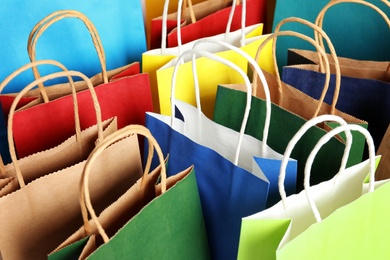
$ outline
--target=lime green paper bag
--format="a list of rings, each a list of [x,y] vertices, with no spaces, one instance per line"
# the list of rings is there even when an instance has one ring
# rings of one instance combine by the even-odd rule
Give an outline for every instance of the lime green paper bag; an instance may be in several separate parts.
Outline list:
[[[313,225],[304,233],[299,237],[293,241],[282,251],[277,255],[277,259],[390,259],[390,252],[388,242],[388,236],[390,229],[390,208],[388,204],[388,199],[390,195],[390,183],[386,183],[381,187],[377,188],[374,192],[366,194],[352,203],[338,210],[320,223]]]
[[[285,162],[282,161],[280,181],[281,201],[271,208],[253,215],[243,218],[241,230],[238,259],[351,259],[383,259],[385,253],[389,253],[387,241],[381,234],[387,234],[386,230],[390,230],[390,223],[386,223],[390,214],[390,209],[386,200],[390,190],[390,186],[384,182],[375,182],[374,177],[376,166],[380,158],[375,157],[372,138],[366,129],[357,125],[347,125],[344,121],[344,125],[332,130],[319,140],[309,156],[305,172],[305,191],[288,197],[283,196],[283,185]],[[346,130],[356,130],[364,134],[370,147],[370,159],[348,168],[345,165],[350,145],[348,144],[343,156],[342,165],[338,174],[332,179],[310,187],[310,170],[316,154],[324,143],[328,141],[332,136]],[[292,147],[298,139],[294,137],[286,151],[284,160],[290,156]],[[369,184],[363,184],[370,173]]]

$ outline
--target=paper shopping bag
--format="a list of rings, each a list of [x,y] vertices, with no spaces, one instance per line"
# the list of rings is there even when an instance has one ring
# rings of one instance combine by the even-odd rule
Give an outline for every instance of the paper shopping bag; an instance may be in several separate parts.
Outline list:
[[[367,126],[366,122],[358,119],[333,108],[319,100],[314,100],[302,92],[282,82],[278,81],[278,78],[264,71],[265,76],[271,93],[272,111],[268,143],[271,148],[280,153],[284,152],[289,141],[303,124],[317,114],[328,114],[332,113],[340,116],[349,123],[359,124]],[[246,89],[242,86],[234,85],[234,89],[220,86],[218,88],[213,121],[236,130],[240,128],[239,124],[242,120],[242,116],[246,101]],[[343,153],[344,143],[343,139],[334,138],[331,145],[325,146],[323,150],[328,149],[327,152],[321,152],[313,167],[312,183],[315,184],[332,177],[338,171],[339,159],[342,156],[329,158],[326,154],[330,152],[335,155],[339,155]],[[330,126],[322,124],[317,127],[310,130],[298,144],[299,149],[295,150],[292,156],[298,161],[297,191],[302,190],[303,171],[306,159],[318,138],[328,131]],[[263,137],[260,131],[263,127],[265,108],[264,94],[262,88],[255,83],[253,90],[252,104],[246,130],[246,133],[261,140]],[[353,145],[348,163],[349,166],[361,162],[364,146],[364,141],[360,136],[355,134],[356,141]],[[295,32],[287,31],[272,34],[271,38],[280,35],[287,34],[304,36]],[[314,44],[316,44],[313,39],[304,38]],[[254,82],[256,79],[256,75],[254,75]]]
[[[53,12],[60,10],[75,10],[83,13],[90,19],[97,29],[107,56],[106,62],[108,70],[114,69],[140,60],[142,54],[146,49],[146,43],[141,1],[117,1],[113,3],[99,0],[92,2],[82,2],[75,0],[54,3],[46,0],[38,3],[20,1],[4,4],[1,13],[4,20],[1,30],[1,59],[4,67],[0,73],[0,80],[2,80],[9,74],[28,62],[29,58],[26,51],[26,45],[29,33],[36,23]],[[81,71],[89,77],[94,75],[101,71],[94,50],[86,44],[79,44],[89,41],[88,35],[84,33],[84,28],[82,24],[75,21],[69,21],[55,25],[46,32],[47,37],[37,47],[37,59],[51,59],[61,61],[66,67],[77,71]],[[8,91],[12,93],[17,92],[33,80],[33,75],[27,73],[11,84]],[[43,69],[42,74],[47,75],[52,70],[48,69]]]
[[[81,219],[77,188],[85,162],[85,161],[43,176],[29,183],[18,190],[0,198],[0,216],[5,220],[0,228],[0,245],[2,257],[6,259],[24,259],[28,258],[39,259],[44,258],[79,227],[82,223]],[[104,155],[98,160],[93,178],[93,191],[91,191],[92,200],[96,203],[99,212],[112,203],[142,175],[142,168],[138,140],[136,136],[132,136],[114,144],[104,151]],[[51,77],[69,75],[78,76],[87,81],[88,77],[78,72],[62,72],[38,79],[37,84]],[[15,153],[11,152],[14,168],[18,167]],[[107,172],[117,172],[114,176],[107,177]],[[124,155],[128,148],[131,152],[129,157]],[[108,168],[107,163],[111,161],[116,163]],[[89,82],[90,91],[94,89]],[[22,178],[18,177],[19,183]],[[33,84],[28,85],[32,88]]]
[[[70,96],[66,95],[50,102],[27,108],[17,112],[14,117],[14,133],[16,148],[20,157],[29,155],[41,150],[45,150],[51,147],[58,145],[73,134],[74,123],[71,116],[66,111],[72,111],[68,106],[72,104],[68,101]],[[125,70],[111,78],[111,82],[105,79],[103,84],[97,85],[96,90],[102,110],[103,120],[116,116],[118,121],[118,129],[132,123],[144,124],[144,115],[145,111],[152,111],[152,103],[148,75],[133,72],[139,71],[139,63],[131,65],[128,69],[130,71]],[[84,105],[79,109],[80,117],[82,122],[82,130],[94,124],[92,105],[88,96],[89,92],[84,90],[77,93],[79,102]],[[62,13],[58,18],[56,16],[53,22],[69,16]],[[83,21],[87,20],[86,24],[90,31],[92,27],[85,16]],[[92,29],[91,33],[98,39],[98,33]],[[45,130],[55,132],[55,135],[45,132]],[[60,115],[51,111],[62,111]],[[36,127],[36,122],[39,122],[41,127]],[[77,17],[72,13],[70,17]],[[53,25],[49,21],[48,25]],[[105,62],[105,58],[101,60]]]
[[[112,118],[101,123],[101,114],[96,94],[92,95],[95,112],[96,123],[98,128],[94,127],[90,127],[83,131],[80,131],[80,123],[77,112],[77,103],[74,103],[76,125],[75,130],[76,133],[58,146],[45,150],[17,160],[17,168],[11,163],[7,165],[0,165],[4,168],[0,178],[4,179],[8,179],[8,182],[0,186],[0,197],[12,192],[40,177],[50,173],[55,172],[85,160],[88,156],[95,146],[95,143],[102,140],[104,136],[116,130],[117,126],[116,118]],[[37,82],[33,82],[19,93],[12,105],[8,120],[8,132],[10,147],[10,155],[14,162],[16,161],[16,153],[13,140],[13,122],[14,110],[18,101],[20,100],[22,95],[37,85]],[[89,85],[89,91],[93,91],[93,87],[91,83],[87,81]],[[69,72],[67,75],[72,76]],[[46,78],[53,78],[49,76]]]
[[[199,144],[214,150],[236,165],[245,169],[257,176],[266,175],[260,178],[268,179],[270,186],[267,202],[267,207],[271,206],[279,200],[277,189],[278,164],[282,156],[267,146],[267,139],[271,114],[271,103],[269,94],[267,95],[267,110],[265,118],[264,129],[260,130],[264,133],[264,138],[260,141],[248,135],[244,135],[244,131],[249,113],[251,95],[247,94],[247,103],[241,126],[239,131],[235,131],[221,125],[217,124],[206,117],[202,112],[201,104],[197,104],[197,108],[189,104],[176,99],[175,96],[178,72],[178,67],[181,61],[187,55],[197,54],[221,63],[239,72],[246,83],[248,94],[251,90],[251,86],[247,75],[235,65],[210,53],[193,49],[195,50],[185,52],[180,56],[176,64],[172,77],[171,102],[172,112],[172,117],[177,117],[182,120],[174,124],[166,117],[156,115],[160,120],[165,122],[173,128]],[[205,43],[221,45],[241,55],[248,60],[249,64],[260,74],[263,74],[257,63],[244,52],[226,43],[204,39],[199,41]],[[290,194],[295,193],[296,173],[296,161],[290,161],[290,168],[288,174],[287,189]],[[197,71],[193,71],[196,96],[201,96],[197,82]],[[263,75],[264,91],[269,93],[268,86]],[[261,173],[256,172],[260,166]],[[253,166],[254,162],[259,165]]]
[[[266,24],[266,12],[267,2],[263,0],[246,0],[235,6],[229,6],[210,14],[205,17],[200,19],[193,23],[180,27],[180,39],[183,44],[199,39],[214,36],[226,32],[230,32],[238,30],[242,27],[242,16],[245,16],[245,26],[249,26],[262,23],[265,28]],[[179,38],[178,27],[168,33],[167,40],[168,47],[174,47],[178,46],[178,36]],[[233,12],[233,16],[231,20],[229,19]],[[245,11],[242,10],[246,7]]]
[[[79,259],[124,258],[151,259],[177,259],[185,256],[190,259],[209,259],[209,253],[203,218],[196,181],[194,168],[190,167],[166,179],[166,172],[161,150],[146,128],[132,125],[115,133],[112,138],[99,147],[101,148],[132,132],[145,135],[149,143],[155,145],[161,165],[149,174],[145,172],[143,177],[115,202],[103,211],[98,218],[92,210],[91,202],[81,200],[82,209],[87,205],[93,219],[89,221],[84,219],[85,224],[54,252],[50,255],[48,259],[69,259],[71,253],[77,253]],[[98,156],[98,149],[88,159],[81,185],[86,196],[88,184],[87,177],[90,173],[89,167]],[[104,244],[99,243],[100,239],[101,234],[104,239]],[[161,174],[161,184],[155,183]],[[168,164],[175,164],[171,160]],[[77,240],[81,241],[74,245]],[[84,234],[87,229],[87,236]]]
[[[360,252],[371,251],[372,247],[376,242],[372,241],[371,247],[356,247],[356,244],[364,244],[368,242],[363,239],[355,233],[362,234],[359,229],[364,229],[367,233],[373,223],[368,224],[366,230],[364,226],[355,226],[364,219],[358,219],[358,223],[354,223],[355,217],[360,218],[360,213],[353,216],[344,211],[349,217],[336,213],[349,207],[356,202],[362,199],[364,180],[370,172],[370,190],[374,189],[375,157],[373,143],[368,131],[359,125],[343,125],[331,131],[321,138],[311,153],[305,169],[305,191],[288,197],[284,196],[281,189],[282,200],[272,208],[247,217],[242,221],[238,259],[251,259],[255,258],[268,259],[325,259],[358,258]],[[370,153],[371,159],[348,168],[345,167],[345,158],[338,174],[332,179],[310,187],[310,168],[316,154],[324,143],[329,140],[332,136],[346,130],[356,130],[363,133],[371,147]],[[330,120],[328,115],[309,120],[291,141],[285,153],[285,159],[288,158],[297,141],[313,122],[319,122],[323,120]],[[281,181],[279,185],[283,185],[283,167],[281,167]],[[348,156],[348,146],[343,157]],[[366,212],[366,208],[360,208],[361,213]],[[370,230],[369,233],[374,235],[378,232]],[[334,221],[338,214],[338,224]],[[338,232],[338,240],[333,236]],[[385,252],[374,252],[380,255]],[[364,216],[372,215],[372,211]],[[348,217],[352,219],[344,223]],[[350,239],[355,241],[351,244]],[[314,249],[310,245],[314,245]]]
[[[336,106],[339,110],[368,122],[368,129],[373,137],[375,142],[375,146],[378,148],[390,121],[390,106],[389,102],[390,97],[389,88],[390,77],[388,72],[389,62],[378,62],[374,60],[359,60],[339,57],[341,73],[341,83],[338,101]],[[301,58],[301,54],[310,59],[317,64],[319,63],[315,52],[308,50],[299,50],[301,51],[290,50],[288,56],[288,66],[283,67],[282,80],[288,84],[299,89],[317,100],[321,93],[321,85],[324,80],[324,74],[317,70],[316,66],[306,65],[302,65],[309,63]],[[388,27],[387,34],[390,32],[390,21],[386,14],[373,4],[363,1],[343,1],[333,2],[325,6],[315,21],[319,27],[327,23],[327,13],[330,12],[331,7],[344,3],[345,7],[349,6],[351,2],[367,6],[376,11],[378,15],[383,17]],[[324,102],[331,104],[335,91],[335,78],[333,75]],[[340,47],[334,44],[338,54]],[[368,154],[366,150],[364,158],[367,158]],[[314,61],[311,57],[315,56]],[[334,67],[330,70],[334,71]]]
[[[46,149],[54,146],[61,142],[74,133],[74,123],[72,117],[71,104],[68,100],[72,97],[68,95],[50,102],[42,104],[16,112],[14,116],[14,135],[16,148],[20,156],[31,154],[37,151]],[[95,87],[98,98],[101,108],[103,120],[116,116],[118,119],[118,128],[134,123],[139,123],[144,124],[144,115],[145,111],[151,111],[152,109],[148,78],[146,74],[140,74],[126,77]],[[78,102],[82,105],[79,109],[82,130],[88,127],[93,123],[93,108],[88,91],[85,90],[77,93]],[[61,113],[53,113],[53,111],[61,111]]]
[[[390,257],[388,247],[386,240],[383,236],[390,228],[388,221],[389,211],[386,199],[389,194],[389,183],[378,188],[372,193],[366,194],[352,203],[338,210],[321,222],[321,225],[316,225],[306,231],[302,236],[291,242],[291,246],[286,246],[285,251],[279,255],[279,259],[295,259],[291,255],[296,256],[300,256],[296,259],[335,259],[339,258],[362,259],[372,258],[375,259],[385,259]],[[327,242],[326,248],[331,248],[331,250],[324,250],[323,240]],[[306,250],[302,250],[301,245],[306,244]],[[319,256],[318,251],[325,252]],[[340,237],[346,238],[341,240],[340,244]],[[366,241],[367,236],[371,239]]]
[[[23,188],[4,197],[0,198],[1,215],[6,220],[1,227],[0,238],[1,251],[3,259],[24,259],[28,258],[43,259],[83,224],[78,199],[79,194],[77,189],[84,163],[76,165],[45,176],[29,184]],[[136,162],[140,165],[138,171],[141,171],[141,163],[138,151],[138,144],[136,138],[132,138],[111,147],[100,163],[96,165],[95,176],[91,193],[97,206],[96,210],[101,211],[113,202],[126,190],[138,179],[142,172],[137,172]],[[134,153],[131,157],[122,155],[129,149]],[[105,167],[109,161],[116,161],[113,167]],[[107,178],[107,172],[115,172],[116,174]]]
[[[214,62],[201,57],[196,60],[197,71],[199,75],[198,79],[200,88],[202,92],[201,100],[203,108],[202,110],[207,117],[212,118],[215,100],[216,86],[219,84],[228,84],[243,83],[242,78],[233,70],[215,62]],[[160,106],[162,114],[170,115],[169,102],[171,77],[175,60],[172,60],[156,72]],[[177,87],[176,98],[190,104],[195,105],[195,97],[193,93],[186,90],[185,85],[188,84],[193,84],[192,73],[192,62],[186,59],[184,64],[180,65],[181,73],[179,74]],[[202,44],[199,48],[218,54],[221,57],[234,63],[246,72],[248,64],[247,60],[241,56],[230,50],[225,50],[223,47],[222,50],[217,52],[212,49],[206,44]],[[240,48],[253,58],[258,47],[265,37],[264,36]],[[269,61],[273,59],[265,59],[260,64],[263,68],[270,64]]]
[[[376,12],[359,4],[344,4],[334,8],[327,14],[323,28],[332,40],[333,45],[337,47],[337,54],[342,57],[363,60],[382,61],[386,61],[390,60],[390,55],[387,50],[390,43],[389,27]],[[274,13],[273,30],[279,22],[288,17],[298,17],[314,23],[318,15],[325,6],[331,2],[327,0],[322,0],[313,2],[309,0],[300,0],[296,1],[284,0],[279,0],[276,4]],[[311,46],[305,42],[300,42],[295,39],[281,39],[278,50],[277,55],[278,64],[281,64],[280,71],[284,65],[287,65],[287,50],[290,48],[305,49],[311,49]],[[312,36],[312,30],[299,24],[290,24],[284,29],[300,32],[308,36]],[[363,2],[368,2],[376,5],[384,12],[390,16],[390,11],[385,1],[368,0]],[[346,44],[346,35],[351,44]],[[348,26],[339,26],[342,24],[348,24]]]
[[[17,93],[11,94],[5,94],[0,96],[0,105],[3,109],[3,115],[0,119],[0,130],[1,140],[5,140],[0,143],[0,150],[4,163],[10,163],[11,159],[9,154],[9,150],[8,143],[6,140],[7,132],[6,121],[8,120],[8,116],[12,103],[16,97]],[[38,88],[30,90],[26,93],[24,97],[20,99],[16,108],[17,110],[36,105],[44,102],[40,97],[40,92]],[[71,94],[71,84],[62,83],[50,86],[45,86],[45,91],[50,100],[57,98],[62,96]],[[122,73],[136,74],[139,73],[139,66],[135,64],[115,70],[107,72],[108,79],[114,79],[117,74]],[[102,79],[101,73],[91,78],[90,79],[94,86],[102,82],[101,77]],[[86,89],[87,85],[82,82],[84,81],[77,81],[73,83],[77,90]],[[2,124],[2,118],[5,121]],[[54,60],[49,62],[55,62]],[[4,80],[2,83],[5,84]]]
[[[142,57],[142,71],[149,74],[153,102],[154,112],[170,115],[169,100],[167,100],[170,94],[169,90],[170,88],[169,75],[171,75],[174,63],[172,60],[177,57],[183,52],[192,48],[196,41],[179,46],[181,47],[155,49],[144,53]],[[246,45],[241,48],[248,53],[253,55],[262,41],[262,24],[258,24],[244,28],[245,44]],[[225,34],[222,34],[211,37],[212,39],[225,41],[237,47],[241,47],[240,39],[242,39],[242,30],[238,30],[230,33],[227,38]],[[203,45],[204,50],[215,53],[220,53],[222,57],[228,57],[233,56],[229,59],[238,63],[240,59],[235,59],[232,53],[228,51],[225,53],[223,48],[212,46],[207,46]],[[166,80],[165,78],[162,84],[158,79],[156,72],[163,67],[166,68],[163,73],[168,75]],[[261,62],[260,65],[269,71],[273,72],[273,68],[268,59],[268,62]],[[241,65],[242,69],[246,69],[245,62],[241,60],[244,64]],[[218,67],[211,71],[219,73]],[[269,44],[268,50],[271,57],[271,47]],[[224,82],[216,82],[216,84],[222,83]],[[185,94],[180,94],[185,97]]]
[[[238,242],[241,218],[251,212],[261,211],[265,208],[269,186],[268,182],[242,168],[237,166],[213,150],[197,143],[173,129],[166,123],[153,116],[153,113],[146,113],[146,126],[159,143],[164,153],[169,154],[170,160],[178,163],[172,164],[168,164],[168,175],[176,174],[177,170],[190,163],[194,165],[196,173],[196,178],[198,186],[209,246],[212,259],[234,259],[236,255]]]

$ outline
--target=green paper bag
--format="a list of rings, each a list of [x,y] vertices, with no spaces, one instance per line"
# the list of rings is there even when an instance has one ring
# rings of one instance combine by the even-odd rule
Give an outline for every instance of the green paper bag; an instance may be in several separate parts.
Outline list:
[[[315,224],[278,254],[278,259],[363,259],[390,259],[390,252],[388,244],[388,236],[390,229],[390,222],[388,221],[390,216],[390,208],[388,204],[388,199],[390,195],[390,183],[386,183],[381,187],[377,188],[373,193],[366,194],[350,204],[338,210],[320,223]]]
[[[288,143],[303,124],[318,114],[334,114],[341,117],[349,123],[367,126],[367,122],[356,118],[337,109],[321,101],[314,99],[297,89],[283,82],[278,81],[278,77],[264,71],[263,72],[269,87],[272,104],[271,120],[268,139],[268,145],[279,153],[284,153]],[[246,105],[246,89],[241,84],[218,86],[214,110],[213,121],[238,131]],[[312,185],[333,177],[338,170],[341,156],[344,150],[344,141],[338,137],[334,137],[321,151],[313,167]],[[262,132],[266,109],[264,89],[255,81],[257,77],[254,72],[253,81],[252,100],[249,118],[244,132],[262,141]],[[308,155],[318,140],[322,136],[330,129],[331,125],[322,124],[315,128],[309,130],[298,144],[298,148],[293,151],[292,158],[298,160],[297,191],[302,190],[303,168]],[[362,137],[354,133],[354,141],[349,160],[348,166],[361,162],[364,148],[364,141]],[[262,44],[273,38],[285,35],[299,37],[314,44],[322,55],[326,56],[323,50],[314,40],[293,31],[280,31],[271,35]],[[328,61],[325,56],[326,62],[326,72],[330,74]],[[259,57],[262,45],[256,56]],[[274,63],[276,73],[277,64]],[[338,96],[334,95],[336,101]]]
[[[283,196],[283,174],[285,167],[281,166],[281,201],[273,207],[242,219],[238,259],[378,259],[382,259],[388,248],[386,240],[379,235],[387,232],[380,229],[390,230],[390,224],[387,217],[390,213],[390,208],[382,191],[387,186],[390,192],[389,185],[384,182],[375,182],[374,177],[376,166],[379,162],[380,157],[375,157],[375,151],[372,138],[367,130],[357,125],[344,125],[332,130],[321,138],[310,154],[305,171],[305,191],[288,197]],[[346,169],[345,162],[350,146],[347,147],[343,156],[343,163],[337,176],[332,179],[310,187],[310,176],[311,166],[317,153],[323,144],[330,140],[332,136],[346,130],[356,130],[364,134],[370,147],[370,159]],[[290,156],[292,148],[297,140],[295,136],[286,151],[283,165]],[[369,184],[365,184],[366,177],[370,173]],[[365,194],[368,188],[370,194]]]
[[[97,155],[91,155],[85,167],[82,187],[80,195],[84,194],[86,205],[91,214],[92,220],[86,220],[86,214],[83,214],[85,224],[49,255],[49,259],[70,259],[74,257],[78,259],[124,259],[128,258],[135,259],[179,259],[184,257],[188,259],[209,259],[209,253],[208,244],[195,174],[193,166],[173,176],[166,178],[165,167],[163,163],[161,149],[158,153],[161,165],[148,175],[153,149],[149,149],[149,159],[145,167],[144,176],[114,203],[107,208],[97,217],[93,211],[92,206],[87,197],[88,193],[87,172],[89,166]],[[142,126],[133,126],[117,131],[119,137],[114,137],[107,141],[105,145],[122,137],[131,127],[138,127],[148,135],[149,144],[156,144],[155,139],[151,137],[149,130]],[[82,213],[86,207],[82,202]],[[162,182],[156,185],[160,177]],[[144,132],[137,132],[138,135]],[[84,201],[83,196],[80,201]]]
[[[136,259],[209,259],[207,239],[203,219],[194,170],[192,169],[186,177],[165,193],[150,203],[106,244],[97,249],[95,253],[91,255],[90,259],[109,259],[113,257],[124,260],[127,256]]]
[[[98,247],[95,241],[97,239],[95,235],[91,237],[85,237],[51,254],[48,259],[59,260],[64,259],[82,259],[92,251],[96,251],[89,256],[88,259],[125,259],[130,257],[132,259],[180,259],[184,257],[187,259],[210,259],[209,255],[207,239],[203,222],[203,216],[201,211],[198,192],[194,170],[192,168],[183,179],[161,196],[155,199],[136,216],[125,225],[108,243]]]
[[[239,89],[234,89],[229,87],[239,88],[238,85],[226,85],[222,86],[218,86],[216,100],[214,116],[213,120],[218,123],[238,131],[241,127],[242,117],[246,104],[246,92]],[[276,151],[283,154],[286,148],[288,143],[301,126],[308,120],[272,102],[271,107],[271,119],[267,144]],[[313,167],[312,184],[317,184],[325,180],[332,178],[338,170],[345,145],[345,141],[339,138],[334,137],[326,144],[318,155]],[[297,191],[302,190],[303,171],[307,157],[317,141],[330,129],[335,126],[334,124],[318,125],[310,129],[297,144],[297,148],[292,152],[292,157],[298,161]],[[264,128],[266,105],[265,100],[261,98],[252,96],[251,107],[248,121],[244,132],[260,140],[264,138],[261,130]],[[347,165],[351,166],[360,162],[361,160],[364,148],[364,139],[359,135],[352,133],[354,139]],[[361,123],[360,125],[367,127],[367,124]]]

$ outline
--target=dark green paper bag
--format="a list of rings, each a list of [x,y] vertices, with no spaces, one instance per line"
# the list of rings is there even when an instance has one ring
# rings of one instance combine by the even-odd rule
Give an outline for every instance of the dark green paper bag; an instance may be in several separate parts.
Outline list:
[[[240,125],[246,104],[246,92],[239,89],[235,89],[238,85],[224,86],[218,86],[213,120],[218,123],[236,130],[240,130]],[[273,103],[272,102],[271,115],[271,120],[268,139],[267,143],[271,148],[280,153],[284,153],[288,143],[294,135],[307,120]],[[345,142],[337,138],[332,138],[320,151],[313,165],[313,173],[310,181],[314,185],[331,178],[338,172],[341,162],[342,155],[345,147]],[[297,191],[302,190],[303,176],[303,171],[307,157],[320,137],[326,133],[326,129],[334,128],[337,125],[331,124],[324,126],[311,128],[298,143],[291,157],[298,161]],[[266,105],[265,100],[261,98],[252,96],[251,110],[245,132],[246,133],[262,141],[262,129],[264,128]],[[364,138],[353,132],[353,142],[347,166],[351,166],[361,162],[364,146]],[[361,124],[362,126],[367,127],[367,124]],[[272,84],[269,83],[270,89]]]
[[[209,253],[208,244],[195,174],[194,168],[190,167],[174,176],[166,178],[161,165],[149,174],[147,165],[144,176],[120,198],[97,217],[89,208],[92,219],[71,236],[50,255],[49,259],[136,259],[209,259]],[[161,173],[161,184],[156,184],[159,178]],[[127,127],[117,132],[123,133]],[[82,193],[86,190],[85,184]],[[90,235],[85,236],[85,232]]]
[[[194,169],[186,177],[165,193],[151,202],[140,213],[127,223],[125,227],[118,233],[106,244],[97,249],[95,253],[91,255],[90,259],[109,259],[114,257],[118,259],[124,259],[130,257],[134,259],[208,259],[209,257],[207,240],[199,198]]]
[[[281,81],[279,77],[264,71],[264,75],[268,84],[272,103],[271,112],[271,120],[267,144],[277,152],[284,153],[289,141],[306,121],[317,115],[328,114],[334,114],[344,119],[347,123],[360,124],[367,128],[367,122],[356,118],[337,109],[319,100],[315,100],[301,91]],[[218,86],[214,111],[213,121],[238,131],[246,105],[246,92],[243,86],[237,84],[233,85]],[[311,180],[312,185],[330,179],[338,172],[345,144],[339,137],[334,137],[319,153],[313,165],[313,174]],[[262,140],[262,131],[264,127],[266,106],[265,105],[265,95],[261,87],[257,82],[257,76],[254,72],[253,79],[253,92],[250,113],[246,128],[245,133]],[[303,186],[304,168],[307,157],[320,137],[333,127],[329,123],[312,129],[299,141],[291,157],[298,161],[297,184],[297,191],[302,190]],[[323,49],[318,44],[308,37],[293,31],[280,31],[272,34],[263,42],[258,51],[255,59],[261,59],[260,53],[265,43],[270,39],[274,39],[273,52],[275,62],[276,38],[280,36],[295,36],[313,44],[325,59],[326,70],[328,78],[330,73],[329,64]],[[348,167],[361,162],[364,148],[364,139],[360,136],[355,134],[354,141],[348,162]],[[278,64],[274,62],[276,72]],[[334,98],[336,102],[338,98],[335,93]],[[325,86],[330,82],[325,81]],[[328,88],[323,87],[324,91]]]

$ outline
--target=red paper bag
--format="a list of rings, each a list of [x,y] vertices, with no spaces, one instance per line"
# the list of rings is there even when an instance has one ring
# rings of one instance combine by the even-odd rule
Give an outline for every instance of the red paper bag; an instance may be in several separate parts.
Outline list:
[[[44,77],[31,83],[16,96],[15,100],[11,106],[8,122],[8,140],[12,162],[4,166],[0,164],[2,183],[0,186],[0,197],[10,193],[43,176],[58,171],[76,164],[86,159],[94,148],[96,143],[103,141],[104,136],[117,130],[116,118],[112,118],[103,122],[101,120],[101,113],[100,108],[93,86],[87,77],[77,72],[68,72],[55,73]],[[72,95],[73,101],[73,109],[76,123],[75,128],[75,134],[58,146],[42,151],[20,159],[17,159],[13,138],[13,121],[14,111],[18,102],[19,102],[23,95],[38,84],[45,81],[58,78],[65,76],[78,76],[85,80],[88,85],[88,91],[90,91],[93,99],[95,120],[97,127],[93,126],[83,131],[80,130],[80,121],[78,117],[78,106],[75,93]],[[40,61],[25,65],[31,67],[43,62],[44,61]]]
[[[67,17],[81,17],[90,32],[102,63],[103,83],[99,85],[95,88],[101,108],[103,120],[116,117],[118,121],[118,129],[130,124],[139,124],[144,125],[145,116],[145,112],[153,110],[152,100],[148,75],[139,73],[140,69],[138,63],[134,63],[120,69],[118,74],[112,76],[110,80],[105,75],[109,74],[105,71],[105,59],[103,47],[96,30],[88,19],[80,13],[72,11],[65,11],[59,15],[48,15],[52,18],[49,22],[47,18],[42,19],[48,23],[41,27],[42,29],[31,41],[36,42],[37,38],[47,27],[55,22]],[[74,125],[72,103],[69,99],[73,97],[61,93],[59,98],[46,103],[43,103],[17,111],[14,117],[14,136],[16,149],[20,158],[58,145],[74,134]],[[80,128],[85,129],[95,124],[94,110],[89,91],[84,90],[77,93],[77,99],[80,104],[79,111],[80,119],[82,123]],[[30,54],[30,58],[34,59],[35,56]]]
[[[243,4],[242,3],[234,7],[230,6],[226,6],[226,1],[214,1],[211,3],[208,1],[193,6],[195,14],[198,8],[201,9],[207,7],[208,15],[203,15],[207,12],[198,12],[201,18],[195,22],[191,23],[187,22],[188,18],[184,17],[181,29],[181,43],[184,44],[195,40],[220,34],[226,32],[229,21],[229,17],[233,11],[234,15],[231,21],[230,31],[235,31],[243,27],[241,22],[243,11]],[[151,49],[161,48],[162,40],[167,34],[167,41],[168,47],[174,47],[178,46],[177,24],[178,13],[167,14],[166,31],[163,31],[164,16],[153,19],[151,25]],[[245,26],[250,26],[255,24],[264,23],[266,19],[266,8],[267,2],[263,0],[246,0]],[[180,6],[178,12],[181,12]]]
[[[267,1],[263,0],[246,0],[246,11],[243,13],[243,4],[236,5],[234,11],[232,6],[223,9],[211,14],[196,22],[181,27],[181,40],[183,44],[199,39],[220,34],[225,32],[228,24],[230,14],[233,12],[234,14],[229,31],[235,31],[242,28],[242,15],[245,15],[245,26],[249,26],[266,22],[266,11]],[[178,34],[177,29],[170,32],[167,37],[168,47],[174,47],[178,46]]]

